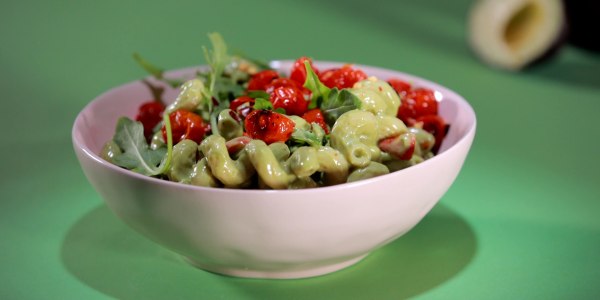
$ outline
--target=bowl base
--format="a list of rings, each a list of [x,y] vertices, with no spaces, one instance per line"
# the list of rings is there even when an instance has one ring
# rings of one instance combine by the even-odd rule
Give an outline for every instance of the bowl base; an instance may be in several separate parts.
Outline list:
[[[185,258],[190,264],[203,270],[218,274],[230,276],[234,277],[249,278],[276,279],[293,279],[313,277],[328,274],[348,267],[355,264],[368,255],[367,253],[341,262],[305,269],[287,271],[285,270],[255,270],[244,268],[230,268],[204,264],[188,257]]]

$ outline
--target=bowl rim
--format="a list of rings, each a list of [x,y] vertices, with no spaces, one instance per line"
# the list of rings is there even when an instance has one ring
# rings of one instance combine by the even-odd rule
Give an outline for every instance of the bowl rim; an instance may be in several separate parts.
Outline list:
[[[78,128],[83,122],[83,114],[98,103],[107,95],[125,87],[139,82],[139,79],[124,83],[113,87],[96,96],[79,111],[73,123],[71,133],[73,146],[76,152],[82,152],[84,156],[103,167],[126,176],[132,176],[137,179],[146,180],[152,183],[166,185],[175,188],[188,189],[194,191],[217,192],[237,194],[277,194],[282,193],[289,194],[304,193],[308,194],[326,192],[334,192],[340,189],[357,188],[385,178],[389,178],[410,172],[414,172],[442,159],[457,149],[460,144],[468,143],[471,136],[475,135],[477,120],[474,109],[466,99],[454,91],[442,85],[416,75],[411,74],[400,71],[375,66],[351,63],[356,67],[382,73],[391,72],[401,78],[420,82],[419,86],[431,88],[442,93],[446,97],[451,98],[466,108],[466,113],[474,120],[452,146],[437,154],[433,157],[411,167],[375,177],[353,182],[314,188],[273,190],[269,189],[247,189],[197,186],[146,176],[117,166],[103,159],[88,147],[84,141],[78,137]],[[165,75],[192,75],[195,71],[207,68],[206,64],[165,71]],[[269,66],[280,71],[286,71],[281,67],[291,66],[295,60],[284,60],[270,60]],[[349,64],[344,62],[315,60],[312,62],[324,68],[338,67]],[[152,79],[150,75],[147,79]]]

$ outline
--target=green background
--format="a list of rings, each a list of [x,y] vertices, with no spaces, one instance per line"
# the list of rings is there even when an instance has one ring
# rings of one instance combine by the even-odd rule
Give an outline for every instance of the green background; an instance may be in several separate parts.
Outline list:
[[[0,92],[2,104],[2,124],[0,194],[0,297],[4,299],[165,299],[169,298],[254,299],[395,299],[411,297],[419,299],[588,299],[600,297],[600,175],[598,114],[600,110],[600,56],[568,46],[553,60],[521,73],[494,70],[480,63],[468,48],[466,23],[470,1],[318,1],[252,1],[3,1],[0,5]],[[83,175],[72,150],[70,132],[75,116],[93,97],[114,86],[146,76],[130,56],[136,50],[155,63],[169,69],[203,64],[201,45],[208,45],[207,32],[220,31],[230,46],[260,59],[293,59],[305,54],[320,60],[353,62],[399,70],[434,80],[462,94],[474,106],[478,119],[478,132],[470,154],[459,177],[440,203],[413,231],[346,270],[318,278],[280,281],[238,279],[215,275],[191,267],[174,254],[146,240],[114,218]]]

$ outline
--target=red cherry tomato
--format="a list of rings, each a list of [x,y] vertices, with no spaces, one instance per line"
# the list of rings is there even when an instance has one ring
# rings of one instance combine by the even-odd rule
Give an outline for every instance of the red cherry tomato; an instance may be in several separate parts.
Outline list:
[[[381,150],[400,160],[407,160],[411,159],[414,153],[416,144],[416,137],[412,134],[402,134],[402,135],[386,138],[379,141],[378,145]]]
[[[306,80],[306,68],[304,64],[305,61],[308,61],[315,72],[317,74],[319,74],[317,69],[315,68],[311,59],[307,57],[299,57],[295,62],[292,68],[290,75],[290,79],[291,79],[296,82],[302,86],[303,86]]]
[[[253,109],[254,104],[256,100],[252,98],[247,96],[240,96],[232,101],[229,108],[233,111],[234,111],[243,118],[245,118]]]
[[[302,115],[302,118],[308,122],[309,123],[316,123],[322,127],[326,134],[328,134],[329,130],[326,123],[322,112],[319,108],[317,108],[309,110]]]
[[[408,92],[401,102],[401,106],[399,107],[397,116],[403,121],[408,124],[413,124],[416,119],[422,116],[431,115],[437,115],[438,111],[438,104],[435,98],[434,92],[431,89],[419,88]]]
[[[398,79],[394,78],[387,80],[390,85],[401,97],[403,99],[407,93],[411,90],[411,84],[405,81]]]
[[[304,97],[302,90],[292,87],[286,86],[274,88],[270,95],[270,101],[273,105],[274,109],[281,108],[285,109],[287,115],[301,115],[307,111],[309,103]]]
[[[267,93],[271,93],[275,88],[282,87],[291,87],[299,89],[303,87],[295,81],[290,79],[291,78],[279,78],[272,81],[268,84],[265,86],[265,90]]]
[[[247,135],[252,138],[263,140],[265,143],[270,144],[276,142],[286,142],[290,137],[294,129],[295,123],[290,119],[283,115],[270,110],[253,110],[247,117],[244,123]]]
[[[209,127],[200,116],[192,112],[181,109],[169,114],[169,116],[173,138],[173,143],[176,144],[184,139],[194,140],[197,144],[201,142],[209,129]],[[167,140],[166,128],[164,125],[161,130],[165,141]]]
[[[298,89],[302,92],[303,97],[307,100],[311,98],[311,91],[305,88],[301,85],[294,81],[288,78],[279,78],[272,81],[272,82],[267,85],[265,91],[270,94],[271,94],[275,88],[282,87],[292,87]]]
[[[345,65],[340,68],[330,69],[325,71],[321,73],[319,77],[323,84],[330,88],[336,87],[339,89],[347,88],[351,88],[356,82],[366,79],[367,75],[362,71],[358,69],[354,69],[351,65]]]
[[[280,77],[279,76],[279,75],[276,71],[272,70],[266,70],[257,73],[252,76],[248,83],[247,91],[248,90],[266,90],[266,86],[274,80]]]
[[[446,125],[444,119],[437,115],[425,115],[417,118],[416,121],[418,123],[422,123],[422,128],[433,135],[435,138],[435,143],[432,149],[433,153],[437,153],[442,142],[445,137],[446,133]]]
[[[163,104],[157,101],[150,101],[142,104],[139,108],[136,120],[142,123],[144,130],[144,135],[147,140],[151,139],[153,134],[153,130],[156,126],[162,119],[162,114],[165,108]]]

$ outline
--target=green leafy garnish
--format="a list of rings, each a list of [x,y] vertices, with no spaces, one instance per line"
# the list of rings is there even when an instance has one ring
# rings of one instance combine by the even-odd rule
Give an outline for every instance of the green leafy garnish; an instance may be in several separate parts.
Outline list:
[[[325,98],[321,105],[321,110],[323,113],[326,122],[329,126],[333,126],[336,120],[344,113],[351,110],[361,108],[361,102],[358,97],[351,92],[347,89],[338,90],[337,88],[332,89],[327,98]]]
[[[260,109],[267,110],[273,110],[273,104],[269,101],[263,98],[256,98],[253,107],[256,110],[262,110]]]
[[[141,57],[141,55],[135,52],[133,55],[134,60],[147,72],[158,80],[162,81],[174,88],[178,87],[183,84],[183,80],[170,79],[164,77],[164,70],[158,67]]]
[[[280,107],[275,109],[273,105],[270,101],[263,98],[255,98],[255,102],[253,106],[254,110],[272,110],[275,112],[282,114],[286,114],[286,113],[285,109]]]
[[[254,99],[259,98],[268,99],[270,98],[270,94],[265,91],[259,90],[250,90],[252,91],[248,91],[247,96]]]
[[[339,90],[336,88],[331,89],[323,84],[312,68],[309,62],[305,61],[304,63],[306,68],[307,75],[304,87],[308,89],[312,92],[312,97],[308,108],[311,109],[319,107],[323,113],[325,120],[329,126],[333,126],[338,117],[347,111],[360,108],[361,102],[350,90],[346,89]]]
[[[257,67],[259,71],[266,70],[272,70],[271,66],[266,62],[258,59],[252,58],[248,56],[240,50],[238,49],[234,49],[233,51],[234,55],[238,57],[239,59],[247,61],[247,62],[252,64]]]
[[[205,59],[207,63],[210,67],[210,71],[207,75],[207,83],[208,88],[206,92],[206,98],[210,99],[218,94],[215,87],[219,79],[223,74],[224,69],[231,59],[227,53],[227,47],[222,37],[219,33],[211,33],[208,35],[212,45],[212,50],[203,47]],[[208,101],[209,105],[208,106],[209,112],[212,112],[212,101]]]
[[[328,98],[331,89],[324,85],[320,80],[317,74],[315,73],[310,64],[309,61],[305,61],[306,74],[306,78],[305,82],[303,86],[311,91],[312,93],[311,101],[309,105],[309,109],[316,108],[320,106],[321,102]]]
[[[315,147],[321,147],[324,143],[325,133],[323,129],[316,123],[311,123],[311,130],[303,129],[298,127],[294,128],[294,130],[291,136],[291,140],[293,144],[300,145],[309,145]]]
[[[164,147],[155,150],[151,150],[146,141],[143,131],[143,126],[140,122],[134,121],[126,117],[121,117],[118,121],[113,139],[122,151],[122,153],[114,157],[113,161],[118,165],[125,168],[145,175],[152,176],[158,175],[164,172],[168,167],[170,157],[169,153],[169,146],[166,150]]]

